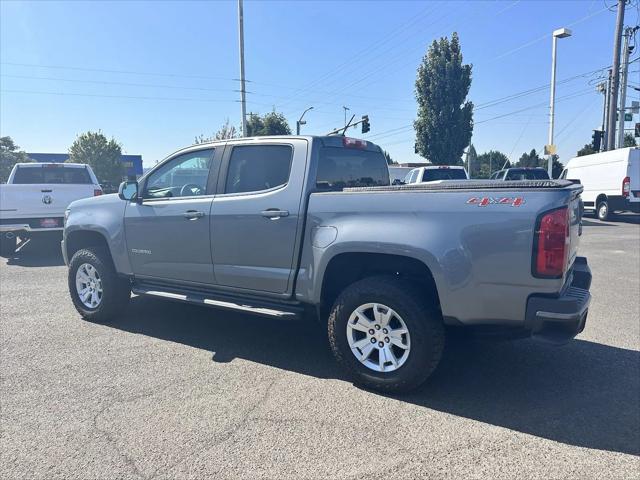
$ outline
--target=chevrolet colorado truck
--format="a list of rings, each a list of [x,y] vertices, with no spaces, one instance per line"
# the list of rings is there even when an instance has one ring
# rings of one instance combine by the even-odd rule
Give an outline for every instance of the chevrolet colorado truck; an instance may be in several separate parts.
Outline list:
[[[84,319],[104,322],[120,314],[132,293],[292,320],[314,317],[326,322],[330,344],[336,358],[357,384],[387,392],[405,391],[421,385],[439,364],[445,343],[445,332],[455,327],[499,329],[559,343],[568,341],[584,329],[590,298],[591,273],[585,258],[576,256],[582,224],[581,186],[565,180],[521,181],[445,181],[426,184],[391,186],[383,150],[370,142],[338,136],[317,137],[285,136],[234,139],[189,147],[172,154],[137,182],[122,183],[119,193],[73,202],[66,212],[62,249],[68,269],[68,284],[73,304]]]
[[[69,163],[17,163],[13,168],[5,184],[0,185],[0,257],[11,257],[18,247],[18,237],[24,242],[34,236],[45,235],[54,232],[62,233],[64,211],[72,201],[102,194],[102,190],[90,166],[85,164]]]

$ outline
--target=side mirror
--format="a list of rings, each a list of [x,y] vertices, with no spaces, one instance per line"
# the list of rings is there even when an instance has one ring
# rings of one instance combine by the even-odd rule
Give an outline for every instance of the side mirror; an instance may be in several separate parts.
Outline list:
[[[120,199],[127,201],[138,201],[138,185],[137,181],[125,181],[120,184],[118,191],[118,195]]]

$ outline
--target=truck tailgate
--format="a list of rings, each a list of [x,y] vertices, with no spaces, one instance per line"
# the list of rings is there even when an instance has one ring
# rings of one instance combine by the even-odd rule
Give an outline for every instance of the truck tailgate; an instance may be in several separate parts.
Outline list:
[[[21,218],[62,217],[67,206],[72,202],[79,199],[93,196],[97,187],[91,184],[6,184],[0,186],[0,218],[4,219]]]

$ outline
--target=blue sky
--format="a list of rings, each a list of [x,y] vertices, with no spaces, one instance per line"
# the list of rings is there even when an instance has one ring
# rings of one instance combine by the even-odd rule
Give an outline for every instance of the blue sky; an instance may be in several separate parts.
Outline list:
[[[388,150],[397,162],[420,160],[413,152],[414,86],[416,69],[431,40],[458,31],[465,61],[473,64],[473,81],[469,98],[476,104],[473,142],[478,152],[499,149],[514,159],[532,148],[541,149],[547,140],[549,87],[514,99],[491,104],[512,94],[549,85],[552,30],[564,26],[571,28],[574,36],[559,41],[556,140],[563,162],[591,139],[591,130],[601,125],[602,97],[594,88],[603,72],[587,73],[610,65],[615,15],[602,0],[560,1],[524,1],[404,2],[370,1],[319,2],[245,1],[245,55],[249,111],[264,113],[274,108],[285,113],[291,126],[308,105],[316,108],[307,114],[303,133],[322,134],[343,123],[343,104],[359,117],[368,113],[372,131],[365,136]],[[240,122],[237,23],[237,2],[79,2],[1,2],[0,46],[0,134],[10,136],[25,150],[35,152],[66,152],[78,133],[98,129],[120,141],[126,154],[141,154],[147,166],[179,148],[192,143],[196,135],[213,133],[228,119],[237,126]],[[637,6],[628,6],[625,25],[636,25],[638,18]],[[630,82],[640,83],[639,62],[630,66]],[[637,91],[629,90],[628,102],[640,99]]]

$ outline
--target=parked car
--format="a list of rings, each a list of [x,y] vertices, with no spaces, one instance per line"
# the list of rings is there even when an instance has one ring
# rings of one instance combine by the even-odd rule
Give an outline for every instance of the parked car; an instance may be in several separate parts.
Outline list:
[[[493,173],[490,177],[490,179],[497,180],[545,180],[550,178],[546,169],[539,167],[518,167],[516,168],[510,168],[501,170]]]
[[[620,149],[573,158],[568,162],[566,167],[561,174],[561,178],[580,180],[584,189],[583,198],[585,209],[594,212],[600,220],[607,220],[613,213],[621,211],[628,211],[640,213],[640,147]]]
[[[233,139],[194,146],[175,152],[137,182],[122,183],[118,194],[73,202],[67,210],[62,250],[68,269],[68,287],[73,304],[84,319],[105,322],[116,318],[128,302],[131,293],[291,320],[315,317],[326,324],[333,355],[358,384],[384,391],[403,391],[419,386],[434,371],[442,356],[446,327],[494,328],[562,344],[584,329],[589,303],[591,274],[585,258],[576,256],[581,232],[580,186],[564,180],[502,184],[486,181],[435,182],[430,184],[390,186],[388,170],[381,148],[369,142],[340,136],[317,137],[283,136]],[[197,183],[178,173],[196,165],[209,173]]]
[[[404,180],[404,184],[424,183],[445,180],[465,180],[469,178],[465,169],[461,166],[443,166],[430,165],[428,166],[415,168],[408,172]]]
[[[92,170],[88,165],[71,163],[18,163],[13,167],[6,184],[0,185],[0,256],[7,257],[13,255],[17,247],[17,238],[25,241],[32,237],[45,234],[53,231],[62,232],[64,212],[68,205],[75,200],[102,194],[102,190]]]
[[[405,177],[408,172],[412,170],[412,167],[395,166],[391,165],[387,168],[389,168],[389,172],[390,180],[391,184],[402,184]]]

